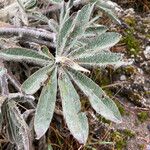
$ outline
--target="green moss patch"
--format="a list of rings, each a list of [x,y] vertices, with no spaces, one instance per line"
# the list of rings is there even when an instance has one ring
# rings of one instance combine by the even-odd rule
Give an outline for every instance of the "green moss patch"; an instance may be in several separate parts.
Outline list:
[[[145,121],[149,118],[149,116],[148,112],[141,112],[137,114],[138,120],[143,123]]]
[[[128,52],[127,50],[127,52],[130,56],[131,55],[137,56],[139,54],[140,50],[140,42],[134,35],[132,30],[126,30],[125,36],[123,38],[123,42],[126,44]]]
[[[135,133],[133,131],[126,129],[119,131],[115,131],[111,134],[112,140],[115,142],[115,146],[116,150],[121,150],[127,146],[127,140],[131,138],[135,137]]]

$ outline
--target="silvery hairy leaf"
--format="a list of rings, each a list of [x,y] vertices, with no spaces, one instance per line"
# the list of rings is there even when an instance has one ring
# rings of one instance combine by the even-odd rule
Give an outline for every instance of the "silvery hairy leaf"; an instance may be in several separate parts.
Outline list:
[[[98,113],[107,119],[108,119],[117,123],[119,123],[123,120],[121,120],[121,116],[119,111],[115,103],[107,96],[106,95],[102,89],[95,83],[89,78],[83,74],[73,70],[68,71],[68,73],[73,80],[77,85],[83,92],[88,98],[92,106],[95,110]]]
[[[99,35],[95,37],[87,39],[81,39],[81,42],[86,44],[85,46],[80,48],[81,49],[74,50],[70,52],[69,57],[76,58],[80,55],[82,56],[82,55],[86,54],[90,53],[89,54],[94,51],[95,52],[102,50],[103,50],[107,49],[113,46],[117,43],[118,43],[121,38],[121,35],[117,33],[113,32],[106,32],[104,33]]]
[[[40,96],[36,110],[34,122],[34,126],[37,137],[36,138],[38,139],[42,137],[45,133],[49,127],[51,120],[53,116],[55,105],[56,100],[57,86],[57,67],[52,73],[49,80],[44,84],[46,84],[43,88]]]
[[[52,60],[48,57],[37,52],[38,51],[29,50],[31,49],[19,48],[8,48],[10,49],[6,49],[0,50],[0,58],[7,61],[18,61],[31,62],[37,64],[44,65],[46,64],[50,61]]]
[[[52,70],[53,70],[53,66],[49,65],[51,66],[46,66],[40,69],[30,76],[22,85],[22,90],[27,94],[34,94],[42,85],[47,79],[50,75]]]
[[[7,122],[7,127],[8,125],[7,132],[9,139],[12,143],[16,144],[18,150],[30,150],[32,149],[31,144],[31,140],[30,131],[28,126],[24,120],[23,117],[20,112],[17,106],[15,101],[14,100],[10,100],[5,102],[2,107],[2,113],[4,118]]]
[[[63,71],[59,73],[58,82],[60,93],[62,101],[63,114],[66,121],[68,127],[71,133],[80,143],[85,144],[87,139],[89,130],[88,121],[86,116],[85,113],[80,112],[81,110],[81,106],[78,94],[77,93],[68,76],[64,71]]]
[[[123,63],[122,54],[109,52],[107,51],[101,51],[93,54],[92,53],[90,54],[81,55],[77,58],[74,61],[78,63],[80,65],[82,65],[90,67],[104,67],[108,65],[117,65],[118,67],[118,64],[122,64]]]

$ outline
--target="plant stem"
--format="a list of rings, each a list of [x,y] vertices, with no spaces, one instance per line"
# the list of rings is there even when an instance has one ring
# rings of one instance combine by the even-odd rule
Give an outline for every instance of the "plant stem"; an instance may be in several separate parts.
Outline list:
[[[4,76],[1,76],[0,82],[1,88],[1,95],[4,96],[8,96],[9,94],[8,84],[6,74],[2,75]]]
[[[55,44],[49,41],[47,41],[40,39],[27,37],[23,37],[19,39],[21,42],[32,42],[37,43],[41,45],[45,45],[49,47],[55,48]]]
[[[7,77],[15,88],[20,92],[21,92],[21,85],[17,79],[15,77],[10,70],[8,70]]]
[[[8,83],[7,79],[8,80],[6,75],[4,72],[4,74],[0,76],[0,82],[1,92],[1,96],[8,96],[9,94]],[[4,67],[3,60],[0,60],[0,67]]]
[[[46,31],[42,29],[33,29],[22,27],[0,27],[0,34],[6,34],[4,33],[10,34],[8,33],[12,34],[10,33],[17,34],[21,34],[19,33],[23,34],[30,35],[30,36],[43,37],[50,39],[53,39],[51,40],[55,39],[55,33],[54,33],[47,31]],[[40,31],[41,30],[43,31]]]

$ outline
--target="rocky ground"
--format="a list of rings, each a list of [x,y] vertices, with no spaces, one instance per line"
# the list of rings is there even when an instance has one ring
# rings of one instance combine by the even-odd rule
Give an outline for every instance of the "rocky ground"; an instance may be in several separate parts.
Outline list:
[[[133,8],[128,9],[124,8],[124,12],[122,15],[122,21],[125,23],[126,29],[124,28],[120,29],[120,32],[122,32],[123,38],[121,42],[112,51],[119,51],[124,53],[127,58],[133,61],[132,65],[124,66],[115,70],[111,68],[107,69],[107,78],[105,83],[101,83],[108,92],[108,94],[112,96],[116,101],[122,114],[123,118],[123,122],[119,125],[113,124],[111,127],[112,134],[110,131],[111,138],[116,142],[115,149],[120,150],[150,150],[150,13],[141,13],[135,12]],[[106,77],[106,75],[103,76]]]

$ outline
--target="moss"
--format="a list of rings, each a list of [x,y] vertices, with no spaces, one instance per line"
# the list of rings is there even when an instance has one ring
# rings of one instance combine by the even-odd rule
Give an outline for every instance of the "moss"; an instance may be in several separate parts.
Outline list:
[[[124,67],[125,71],[126,76],[127,75],[131,75],[137,72],[135,68],[135,67],[129,65],[129,66]]]
[[[146,38],[149,38],[150,40],[150,34],[148,34],[147,33]]]
[[[131,17],[126,18],[124,19],[125,23],[127,23],[129,26],[134,27],[135,27],[136,23],[136,22],[135,18]]]
[[[115,143],[116,150],[122,150],[125,146],[126,148],[127,143],[123,136],[120,132],[116,131],[117,132],[113,132],[111,135],[112,138]]]
[[[145,145],[144,144],[140,144],[138,145],[139,149],[140,150],[145,150]]]
[[[130,138],[135,137],[135,133],[133,131],[126,129],[122,131],[124,132],[123,133],[126,138]]]
[[[142,95],[141,97],[139,93],[130,92],[129,94],[128,92],[128,97],[130,100],[131,101],[136,105],[138,106],[142,106],[142,102],[141,104],[142,100]]]
[[[102,120],[102,122],[109,124],[111,124],[111,121],[106,119],[106,118],[103,117]]]
[[[96,69],[95,69],[91,72],[92,76],[91,77],[93,81],[94,81],[101,86],[105,86],[110,84],[111,82],[108,74],[105,69],[105,72],[104,70]]]
[[[111,122],[112,121],[108,120],[100,115],[98,115],[97,118],[99,121],[104,123],[111,124]]]
[[[116,104],[122,116],[127,115],[129,115],[129,113],[127,113],[123,106],[117,101],[115,101]]]
[[[139,54],[140,50],[140,43],[136,38],[134,35],[132,30],[127,30],[125,36],[123,37],[123,41],[127,46],[129,56],[130,55],[138,56],[137,55]]]
[[[137,114],[138,120],[143,123],[145,121],[149,118],[149,116],[148,112],[141,112]]]
[[[117,150],[122,150],[126,145],[127,144],[126,141],[120,140],[122,141],[118,141],[116,144],[116,146]]]
[[[126,147],[127,143],[127,140],[131,138],[135,137],[135,133],[132,131],[127,129],[123,129],[125,130],[117,131],[113,132],[111,135],[112,140],[116,143],[115,144],[116,150],[121,150]]]

